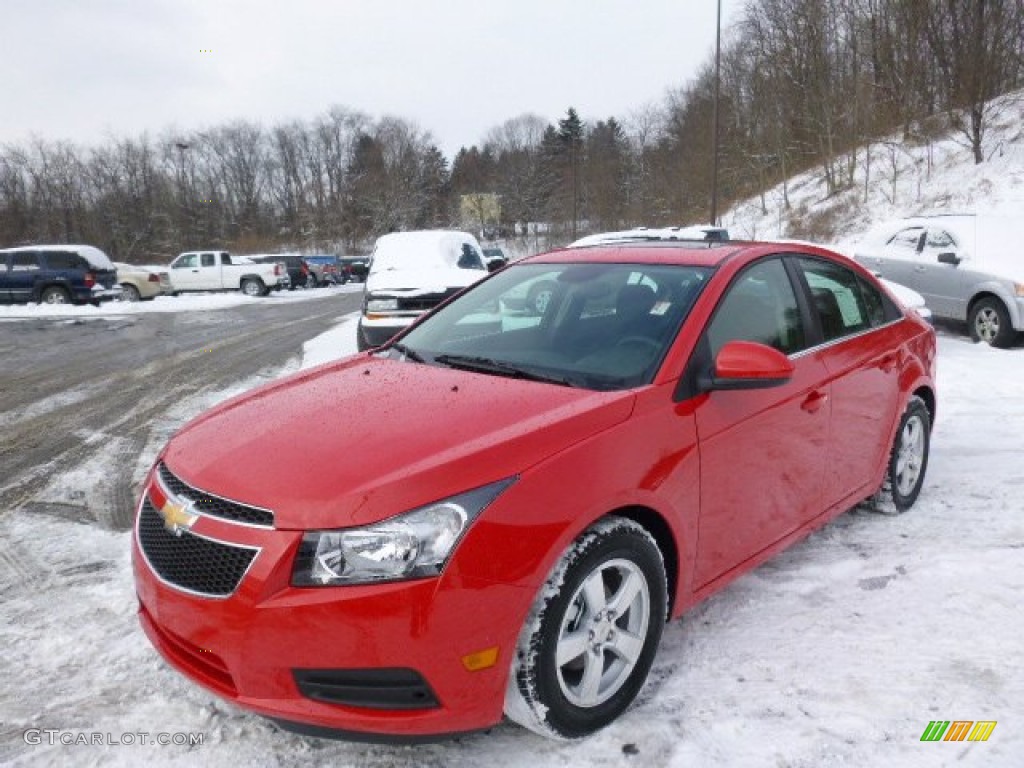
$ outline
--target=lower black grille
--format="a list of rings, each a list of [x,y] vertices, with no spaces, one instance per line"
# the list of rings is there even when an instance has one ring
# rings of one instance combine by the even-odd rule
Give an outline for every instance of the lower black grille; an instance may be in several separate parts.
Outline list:
[[[450,288],[443,292],[406,297],[402,297],[398,299],[398,310],[428,311],[444,301],[451,296],[462,290],[462,288]]]
[[[172,473],[162,461],[158,467],[159,477],[166,488],[180,499],[194,502],[196,512],[229,520],[261,526],[272,527],[274,522],[274,514],[270,511],[227,500],[189,486]]]
[[[436,696],[421,675],[416,670],[400,668],[379,668],[375,669],[292,669],[296,684],[302,694],[309,698],[328,703],[368,708],[402,710],[435,708],[440,706]]]
[[[138,524],[138,537],[140,546],[149,564],[162,580],[181,589],[212,597],[226,597],[234,592],[258,551],[254,549],[230,545],[200,537],[183,530],[178,535],[166,529],[163,519],[147,497],[141,508]]]

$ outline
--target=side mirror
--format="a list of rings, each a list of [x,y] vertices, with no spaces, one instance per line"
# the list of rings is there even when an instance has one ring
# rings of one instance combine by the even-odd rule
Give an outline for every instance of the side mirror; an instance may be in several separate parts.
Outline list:
[[[487,269],[489,272],[493,272],[499,270],[507,264],[507,260],[500,258],[495,258],[491,259],[488,259],[486,263]]]
[[[787,382],[792,378],[794,367],[791,361],[782,353],[775,349],[762,344],[746,341],[733,341],[724,345],[715,359],[713,371],[709,374],[701,377],[699,384],[701,391],[762,389],[779,386]]]
[[[937,255],[937,259],[939,263],[948,264],[957,267],[962,260],[955,252],[944,252]]]

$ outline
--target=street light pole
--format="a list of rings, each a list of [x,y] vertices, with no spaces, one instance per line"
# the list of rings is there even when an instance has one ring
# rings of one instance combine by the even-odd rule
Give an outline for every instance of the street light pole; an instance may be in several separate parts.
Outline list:
[[[717,1],[716,36],[713,107],[712,147],[712,177],[710,225],[717,226],[719,151],[719,111],[720,89],[720,51],[721,29],[721,0]]]
[[[185,232],[191,238],[191,223],[190,206],[188,205],[185,181],[185,167],[184,154],[191,147],[187,142],[179,141],[173,145],[177,148],[179,155],[179,188],[181,207],[183,217],[186,221]]]

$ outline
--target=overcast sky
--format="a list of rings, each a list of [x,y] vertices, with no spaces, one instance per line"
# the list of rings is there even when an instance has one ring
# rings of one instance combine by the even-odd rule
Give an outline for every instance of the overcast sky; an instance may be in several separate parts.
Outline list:
[[[573,105],[586,121],[619,117],[664,98],[668,89],[686,84],[714,50],[716,0],[0,0],[0,34],[3,62],[0,66],[0,143],[23,142],[34,136],[91,144],[148,131],[154,139],[172,129],[191,130],[242,118],[268,125],[291,119],[309,120],[337,104],[373,117],[400,116],[431,133],[449,160],[460,146],[481,143],[490,128],[528,111],[554,122]],[[722,0],[723,28],[741,11],[743,0]]]

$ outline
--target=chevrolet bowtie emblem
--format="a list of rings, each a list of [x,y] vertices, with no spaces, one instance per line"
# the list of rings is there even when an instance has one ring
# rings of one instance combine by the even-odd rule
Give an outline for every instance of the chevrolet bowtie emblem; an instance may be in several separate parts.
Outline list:
[[[198,516],[189,511],[190,503],[188,506],[176,503],[168,499],[164,504],[159,511],[164,521],[164,525],[167,530],[176,536],[180,536],[185,531],[191,528]]]

